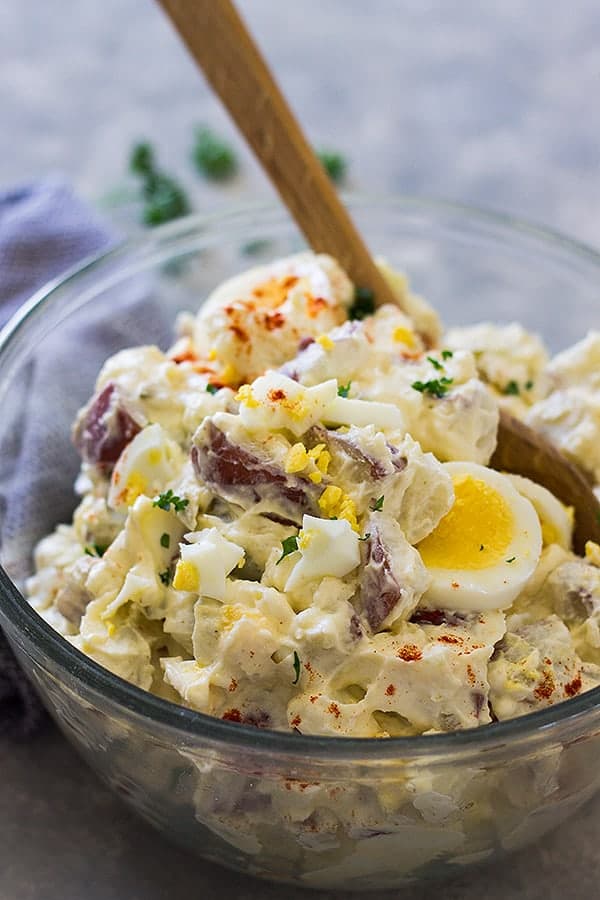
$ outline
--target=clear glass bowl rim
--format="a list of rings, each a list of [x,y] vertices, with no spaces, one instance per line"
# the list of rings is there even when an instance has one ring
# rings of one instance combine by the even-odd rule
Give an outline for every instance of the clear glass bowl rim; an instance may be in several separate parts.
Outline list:
[[[365,761],[366,756],[372,760],[415,759],[434,756],[441,764],[446,758],[496,749],[529,739],[562,740],[557,729],[568,724],[580,732],[592,711],[600,711],[600,687],[522,717],[466,730],[422,736],[380,739],[295,734],[231,723],[164,700],[118,677],[76,649],[36,613],[0,565],[0,611],[17,633],[23,632],[52,663],[79,679],[91,693],[146,722],[147,726],[157,725],[189,741],[201,739],[255,751],[268,751],[269,755]],[[104,267],[140,257],[133,270],[146,269],[170,256],[187,252],[180,242],[190,240],[195,243],[219,229],[246,223],[259,215],[271,224],[290,220],[286,210],[276,203],[253,203],[226,206],[210,214],[194,214],[157,228],[138,238],[130,239],[89,258],[44,285],[25,302],[0,331],[0,373],[4,357],[24,324],[66,286],[72,288],[79,277],[101,274]],[[348,208],[420,213],[434,217],[449,214],[465,224],[477,224],[514,238],[519,234],[532,239],[547,251],[561,250],[597,268],[600,276],[600,254],[590,246],[551,229],[506,214],[438,198],[405,195],[383,196],[348,193],[343,195]],[[133,271],[129,267],[116,278],[117,282]]]

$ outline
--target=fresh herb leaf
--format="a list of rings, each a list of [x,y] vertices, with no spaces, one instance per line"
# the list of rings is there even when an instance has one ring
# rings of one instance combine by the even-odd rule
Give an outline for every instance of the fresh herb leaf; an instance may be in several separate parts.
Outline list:
[[[296,651],[294,651],[293,666],[295,674],[295,679],[292,683],[295,685],[298,683],[300,675],[300,668],[301,666],[300,659]]]
[[[427,356],[427,360],[432,364],[435,369],[439,371],[443,371],[444,367],[440,362],[433,357],[429,356]]]
[[[364,533],[366,534],[362,537],[358,538],[359,541],[364,542],[362,541],[366,541],[371,537],[371,533]]]
[[[510,380],[504,388],[503,391],[504,395],[519,395],[520,391],[518,383],[514,380]]]
[[[351,380],[345,385],[339,385],[338,388],[337,393],[339,397],[347,398],[351,387]]]
[[[534,381],[532,380],[528,380],[525,384],[525,389],[528,391],[532,390],[534,386]]]
[[[154,156],[154,152],[151,146],[148,142],[138,142],[133,148],[130,155],[129,166],[132,173],[146,176],[154,172],[155,167]]]
[[[383,509],[384,501],[384,494],[376,500],[371,502],[370,507],[372,511],[380,511]]]
[[[170,489],[162,493],[153,501],[153,506],[169,511],[172,504],[175,511],[179,512],[185,509],[189,503],[189,499],[185,498],[183,499],[173,493],[174,492]]]
[[[162,583],[167,587],[171,582],[171,571],[168,567],[167,569],[160,573],[159,572],[159,577]]]
[[[170,535],[167,533],[163,533],[161,536],[160,541],[160,545],[164,548],[169,548],[170,546]]]
[[[418,381],[413,382],[411,387],[418,392],[425,393],[438,398],[442,398],[447,392],[450,386],[453,382],[452,378],[443,377],[439,379],[433,379],[426,382]]]
[[[94,543],[95,544],[87,545],[85,546],[84,551],[86,554],[95,557],[102,557],[106,551],[109,545],[102,545]]]
[[[316,152],[318,157],[329,177],[334,183],[338,184],[343,181],[347,170],[347,162],[344,156],[340,152],[324,149]]]
[[[233,150],[229,144],[208,128],[203,126],[197,129],[192,154],[193,160],[198,170],[209,179],[221,181],[229,178],[234,175],[238,167],[237,159]]]
[[[511,563],[515,561],[516,557],[514,556],[509,559],[506,560],[507,563]]]
[[[190,206],[185,192],[178,182],[170,176],[163,173],[157,173],[144,187],[145,206],[143,212],[143,222],[152,227],[168,222],[186,215],[190,212]]]
[[[282,543],[282,556],[278,559],[276,564],[278,564],[288,555],[292,553],[298,549],[298,540],[297,536],[293,535],[284,539],[281,543]]]
[[[453,352],[449,350],[445,349],[440,352],[444,361],[445,361],[453,357]]]
[[[354,301],[348,312],[349,318],[353,320],[361,320],[374,313],[375,309],[374,294],[371,289],[362,287],[355,287]]]
[[[129,163],[130,170],[142,179],[142,194],[144,201],[144,206],[142,214],[143,222],[150,226],[162,224],[187,214],[190,210],[188,198],[182,186],[173,178],[156,167],[154,151],[148,142],[142,142],[135,145],[131,151]]]
[[[212,395],[216,394],[218,392],[219,388],[217,385],[208,383],[206,386],[206,392],[210,393]]]

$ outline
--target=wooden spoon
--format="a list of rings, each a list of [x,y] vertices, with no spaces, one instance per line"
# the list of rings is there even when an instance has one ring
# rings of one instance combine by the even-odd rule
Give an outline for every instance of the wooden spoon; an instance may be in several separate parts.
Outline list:
[[[191,53],[245,137],[314,251],[329,253],[338,260],[355,284],[373,290],[376,305],[398,303],[398,299],[379,271],[323,167],[311,148],[264,60],[231,0],[158,0],[171,19]],[[600,505],[583,473],[540,435],[503,411],[498,432],[498,446],[490,464],[496,468],[521,474],[545,486],[563,502],[575,508],[574,548],[583,554],[586,540],[600,541]]]

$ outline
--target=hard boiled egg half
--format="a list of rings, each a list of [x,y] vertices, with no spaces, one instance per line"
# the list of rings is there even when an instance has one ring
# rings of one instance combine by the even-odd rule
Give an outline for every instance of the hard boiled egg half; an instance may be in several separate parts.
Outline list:
[[[535,571],[542,550],[542,534],[538,515],[532,503],[518,492],[508,477],[478,464],[466,462],[449,462],[443,466],[452,477],[455,495],[454,504],[430,535],[420,542],[418,549],[432,579],[431,585],[424,598],[424,604],[446,609],[477,611],[505,609],[513,602]]]

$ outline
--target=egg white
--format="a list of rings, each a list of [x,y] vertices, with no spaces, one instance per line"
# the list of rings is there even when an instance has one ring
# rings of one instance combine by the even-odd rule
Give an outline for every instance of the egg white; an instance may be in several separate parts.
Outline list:
[[[431,577],[431,585],[422,601],[423,606],[464,611],[500,610],[509,607],[535,571],[542,550],[542,536],[539,518],[532,503],[518,492],[508,477],[478,464],[465,462],[451,462],[443,465],[455,482],[462,476],[470,477],[484,484],[501,499],[512,515],[510,527],[510,539],[502,549],[501,558],[484,567],[457,567],[428,565],[426,548],[431,536],[420,544],[425,564]],[[485,551],[486,542],[492,546],[496,536],[492,523],[482,523],[482,531],[476,532],[481,551]],[[472,522],[465,522],[465,534],[472,532]],[[486,533],[486,524],[491,530]]]
[[[539,516],[544,544],[556,543],[566,550],[570,550],[572,542],[573,524],[572,518],[563,504],[547,489],[527,478],[512,474],[506,475],[520,494],[530,500]]]
[[[178,475],[184,461],[184,456],[178,445],[170,439],[166,431],[158,424],[152,424],[140,431],[122,452],[112,472],[108,498],[109,506],[115,509],[131,507],[139,495],[153,496],[163,490],[167,483]]]

